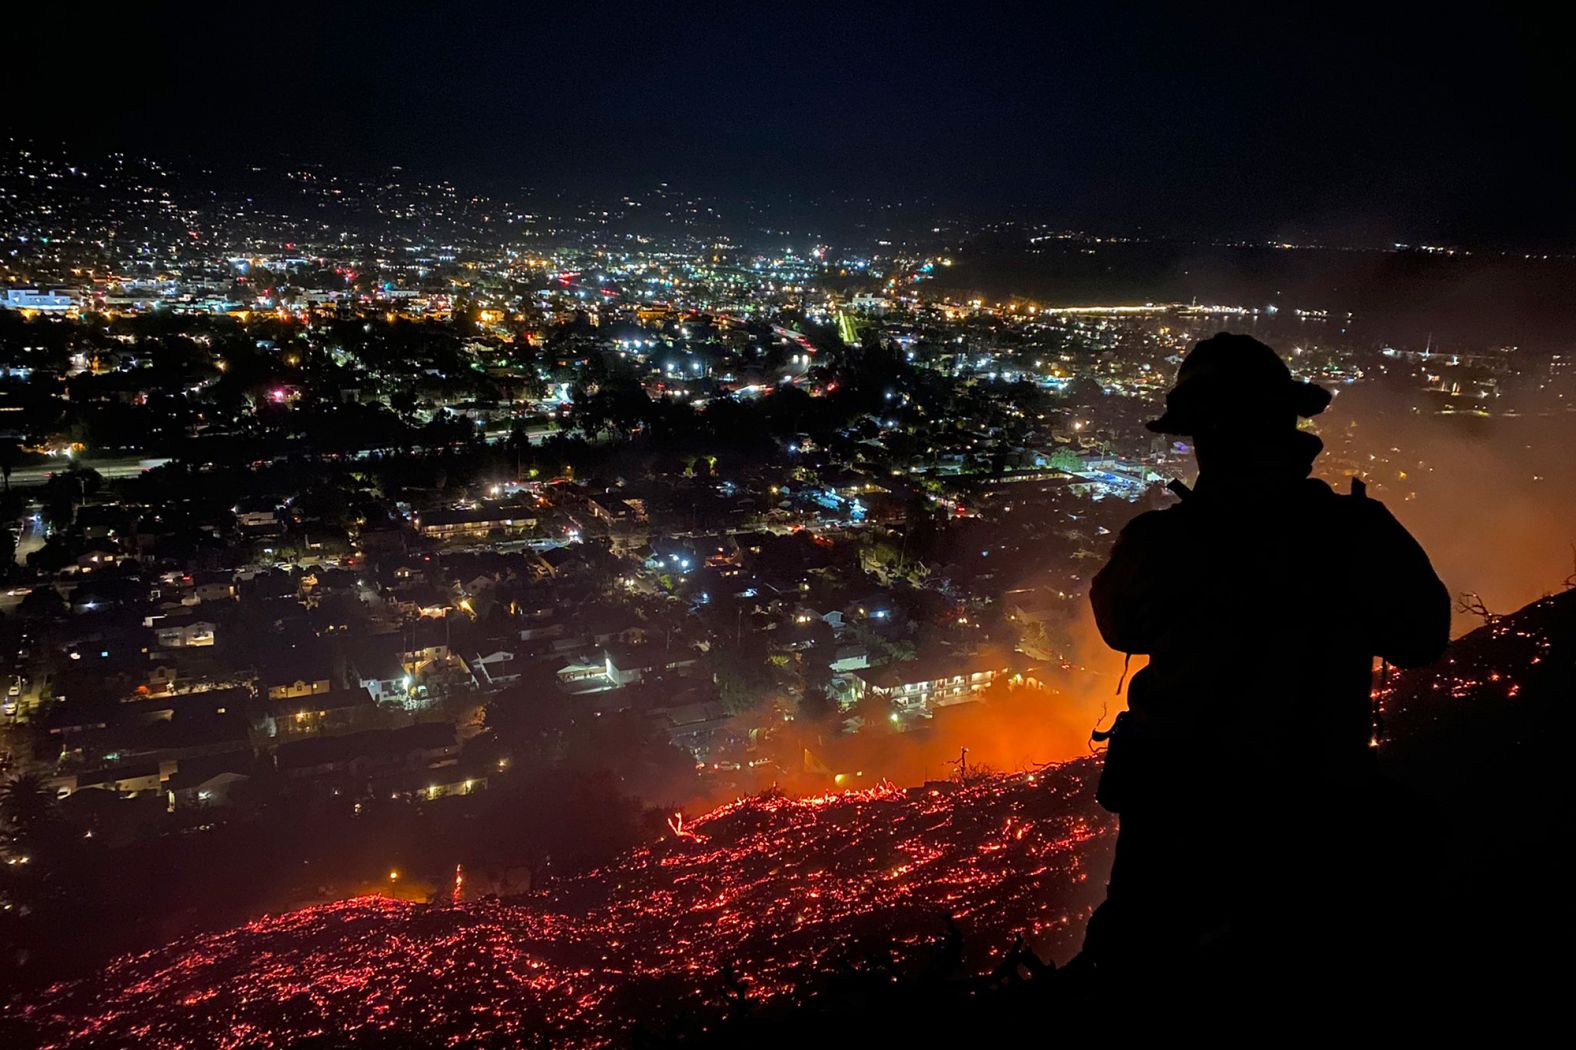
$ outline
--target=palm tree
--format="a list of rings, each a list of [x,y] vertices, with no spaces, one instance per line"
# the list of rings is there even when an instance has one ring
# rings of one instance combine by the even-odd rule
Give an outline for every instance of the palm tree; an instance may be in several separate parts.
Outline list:
[[[0,787],[0,840],[6,847],[14,850],[27,847],[37,834],[55,815],[55,802],[42,775],[31,772],[15,774]]]

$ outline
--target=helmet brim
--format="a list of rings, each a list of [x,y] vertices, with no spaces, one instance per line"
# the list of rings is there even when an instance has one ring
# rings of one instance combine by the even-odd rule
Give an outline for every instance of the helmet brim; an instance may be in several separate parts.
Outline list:
[[[1192,436],[1204,425],[1229,421],[1233,413],[1221,412],[1218,404],[1212,411],[1194,403],[1192,411],[1179,410],[1171,401],[1187,402],[1194,399],[1168,397],[1168,408],[1160,417],[1146,422],[1145,427],[1152,432],[1182,436]],[[1290,385],[1288,406],[1299,418],[1310,418],[1323,412],[1332,400],[1332,393],[1326,388],[1311,382],[1293,380]]]

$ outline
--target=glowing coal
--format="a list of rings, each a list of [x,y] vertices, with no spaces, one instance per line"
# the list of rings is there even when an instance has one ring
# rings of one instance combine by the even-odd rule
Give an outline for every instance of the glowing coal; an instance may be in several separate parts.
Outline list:
[[[739,800],[692,819],[674,816],[664,837],[611,865],[514,900],[455,901],[452,890],[429,906],[373,896],[312,907],[118,961],[95,979],[52,988],[20,1012],[45,1046],[78,1047],[282,1046],[307,1037],[353,1039],[386,1030],[457,1047],[525,1036],[568,1047],[619,1044],[637,1022],[663,1017],[721,1015],[739,993],[757,1001],[813,993],[817,978],[875,952],[899,965],[931,954],[952,917],[978,955],[964,965],[986,971],[1019,931],[1046,954],[1067,955],[1076,945],[1082,921],[1100,897],[1113,823],[1091,801],[1096,762],[1086,761],[957,787],[877,788],[808,798],[768,795]]]

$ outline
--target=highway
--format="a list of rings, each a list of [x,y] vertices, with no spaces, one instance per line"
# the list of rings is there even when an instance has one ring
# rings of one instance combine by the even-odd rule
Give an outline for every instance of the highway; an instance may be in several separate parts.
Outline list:
[[[98,460],[77,459],[73,460],[63,459],[50,463],[18,468],[11,474],[10,485],[14,488],[42,486],[54,474],[62,472],[73,467],[90,468],[98,472],[106,480],[122,479],[132,477],[170,462],[169,458],[118,457]]]

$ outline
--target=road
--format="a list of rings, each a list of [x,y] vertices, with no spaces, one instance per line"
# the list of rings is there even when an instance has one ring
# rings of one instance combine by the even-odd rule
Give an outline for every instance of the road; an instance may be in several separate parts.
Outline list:
[[[10,484],[13,488],[42,486],[53,475],[74,466],[93,469],[107,480],[129,478],[171,462],[168,458],[119,457],[96,460],[61,460],[55,463],[43,464],[16,469],[12,474]]]

